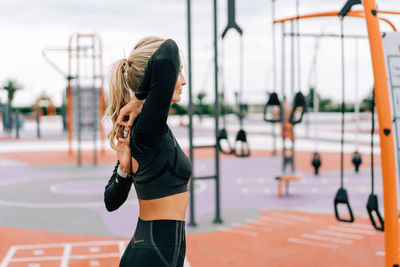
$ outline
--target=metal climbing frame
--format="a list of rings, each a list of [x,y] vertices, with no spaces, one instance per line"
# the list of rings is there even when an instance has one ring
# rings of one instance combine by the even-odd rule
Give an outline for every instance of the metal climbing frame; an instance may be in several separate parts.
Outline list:
[[[223,222],[220,215],[220,180],[219,155],[220,151],[217,145],[218,140],[217,137],[219,129],[219,111],[218,88],[218,44],[217,21],[217,0],[213,0],[213,15],[214,25],[213,29],[214,33],[214,74],[215,82],[214,80],[215,94],[214,110],[215,126],[215,143],[211,145],[205,145],[201,146],[193,144],[193,119],[192,121],[193,113],[192,88],[192,67],[191,34],[191,0],[187,0],[187,24],[188,36],[188,78],[189,100],[189,147],[190,145],[189,153],[191,162],[194,162],[194,149],[215,148],[215,175],[196,177],[192,176],[190,186],[190,217],[189,226],[196,226],[195,217],[194,189],[196,180],[215,179],[215,189],[216,193],[215,200],[215,214],[214,223],[221,223]],[[193,171],[194,169],[194,164],[193,165]]]
[[[377,16],[380,14],[391,14],[400,15],[400,12],[378,10],[376,6],[375,0],[349,0],[341,11],[345,11],[344,16],[349,17],[363,18],[366,22],[372,60],[374,79],[375,83],[374,90],[378,117],[381,154],[382,175],[383,183],[384,213],[385,217],[384,225],[385,231],[385,267],[399,267],[399,230],[398,219],[396,171],[392,123],[388,87],[382,41],[381,33],[379,25],[379,20],[386,22],[395,32],[397,29],[388,19]],[[275,23],[282,23],[302,19],[321,17],[338,17],[340,12],[334,11],[292,17],[276,20]],[[352,6],[358,4],[363,4],[363,10],[351,11]]]
[[[82,134],[82,130],[87,130],[92,131],[93,151],[93,164],[97,165],[97,131],[100,130],[101,144],[101,153],[105,153],[104,144],[105,134],[100,120],[104,112],[103,79],[102,51],[102,47],[100,37],[95,34],[83,34],[77,33],[70,36],[68,50],[68,77],[67,100],[67,120],[69,148],[68,152],[72,156],[72,150],[73,128],[77,127],[76,135],[78,144],[77,153],[78,166],[82,164],[81,148]],[[86,72],[86,76],[83,74],[82,65],[91,66],[91,70]],[[73,111],[77,112],[74,115]]]
[[[105,153],[104,143],[105,137],[104,131],[100,120],[104,113],[105,105],[103,92],[104,75],[103,77],[102,49],[101,40],[99,36],[95,34],[85,34],[75,33],[70,36],[68,48],[47,48],[43,49],[42,53],[46,61],[67,80],[68,84],[66,92],[67,112],[67,127],[69,148],[68,153],[71,157],[73,154],[72,143],[74,134],[73,130],[77,127],[76,134],[78,141],[78,145],[77,158],[79,167],[82,163],[81,150],[82,130],[88,130],[92,131],[93,148],[93,164],[97,165],[97,150],[96,146],[97,140],[97,131],[100,131],[101,145],[101,154]],[[66,72],[48,57],[48,52],[68,52],[68,71]],[[82,64],[89,68],[91,64],[90,75],[83,75]],[[82,110],[82,105],[86,105],[86,110]]]

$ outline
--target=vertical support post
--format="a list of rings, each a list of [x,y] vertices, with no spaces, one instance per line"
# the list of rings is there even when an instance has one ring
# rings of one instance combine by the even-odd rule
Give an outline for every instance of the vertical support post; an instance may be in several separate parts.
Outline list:
[[[76,85],[77,91],[76,90],[77,102],[77,109],[78,129],[77,133],[78,143],[78,166],[82,166],[81,151],[81,111],[82,113],[81,106],[81,96],[80,79],[79,75],[80,69],[80,44],[79,40],[80,38],[78,34],[77,36],[77,53],[76,57],[77,61]]]
[[[382,39],[377,14],[378,14],[375,0],[362,0],[367,27],[373,67],[374,78],[375,84],[374,89],[378,119],[381,153],[381,160],[383,184],[384,211],[385,245],[385,266],[390,267],[399,266],[399,233],[397,200],[396,171],[393,134],[391,116],[388,87],[382,41]]]
[[[215,80],[214,84],[215,90],[215,108],[214,112],[215,122],[215,143],[218,143],[219,119],[219,112],[218,79],[218,32],[217,21],[218,23],[217,16],[217,0],[213,0],[213,10],[214,32],[214,76]],[[222,223],[220,215],[220,182],[219,177],[220,179],[219,158],[219,148],[216,144],[215,154],[216,182],[216,213],[214,223]]]
[[[277,81],[276,56],[276,42],[275,37],[276,39],[275,30],[275,22],[274,24],[275,16],[275,0],[272,0],[271,12],[272,18],[272,25],[271,23],[272,29],[272,49],[273,53],[272,57],[273,69],[273,77],[272,82],[273,80],[273,86],[272,90],[274,93],[277,89]],[[272,130],[273,148],[272,155],[276,157],[276,140],[275,127],[275,123],[271,123]]]
[[[283,21],[282,24],[282,53],[282,65],[281,82],[282,98],[283,100],[281,106],[281,116],[282,120],[281,125],[282,125],[281,129],[282,143],[282,155],[283,159],[282,172],[285,172],[286,162],[286,148],[285,135],[286,129],[285,116],[285,106],[287,103],[286,95],[285,90],[286,83],[285,82],[286,77],[285,74],[285,69],[286,65],[285,62],[286,58],[285,57],[285,25]]]
[[[291,98],[295,97],[294,96],[295,86],[295,46],[294,39],[295,41],[294,32],[294,21],[292,20],[290,21],[291,31]]]
[[[62,104],[61,108],[61,112],[63,124],[63,132],[65,133],[67,130],[66,109],[66,95],[68,95],[68,91],[66,89],[65,95],[63,92]]]
[[[104,88],[104,83],[103,66],[102,47],[102,43],[100,37],[96,35],[98,39],[98,45],[99,69],[100,81],[99,94],[100,108],[99,106],[100,113],[99,115],[100,123],[103,116],[105,112]],[[101,154],[105,156],[105,144],[104,146],[105,140],[105,134],[104,130],[103,125],[101,122],[99,125],[100,136],[101,142]]]
[[[192,64],[191,41],[191,0],[187,0],[187,31],[188,53],[188,77],[189,105],[188,109],[189,113],[189,156],[192,163],[194,162],[193,143],[193,112],[192,89]],[[193,227],[197,225],[195,222],[194,205],[194,191],[195,181],[196,180],[192,179],[190,185],[190,217],[189,226]],[[193,165],[193,169],[192,173],[194,173],[194,165]]]
[[[94,106],[93,123],[93,165],[96,166],[97,164],[97,147],[96,149],[97,141],[97,125],[98,111],[99,105],[97,95],[98,90],[97,89],[97,85],[96,81],[97,77],[96,72],[96,56],[95,41],[95,37],[93,34],[92,39],[92,57],[93,63],[92,90],[92,94]]]
[[[40,123],[40,107],[41,106],[37,105],[36,110],[36,114],[37,130],[37,138],[41,138]]]
[[[67,97],[67,118],[68,138],[68,145],[69,143],[68,150],[68,155],[72,157],[72,138],[73,120],[72,115],[73,117],[72,110],[72,104],[73,99],[72,94],[72,78],[73,80],[72,73],[72,49],[73,35],[71,35],[69,40],[68,53],[68,75],[67,80],[68,78]]]
[[[16,130],[16,138],[19,139],[20,137],[19,130],[20,126],[19,121],[19,111],[17,107],[15,113]]]
[[[360,107],[359,96],[359,67],[358,63],[359,59],[358,49],[359,51],[358,39],[355,39],[355,76],[354,74],[355,80],[355,110],[356,130],[356,151],[358,151],[359,137],[359,124],[360,118],[359,111]]]

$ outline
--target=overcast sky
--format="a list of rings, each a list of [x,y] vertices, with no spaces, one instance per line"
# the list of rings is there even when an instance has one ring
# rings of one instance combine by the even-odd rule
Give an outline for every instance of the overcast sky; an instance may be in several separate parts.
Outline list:
[[[38,96],[44,93],[50,96],[56,104],[60,104],[62,93],[66,86],[66,80],[45,61],[42,55],[42,49],[52,47],[66,48],[71,34],[75,32],[86,33],[94,32],[100,35],[103,43],[104,69],[106,75],[114,61],[128,55],[136,42],[144,36],[153,35],[175,39],[187,60],[187,48],[186,0],[116,0],[112,1],[98,0],[79,1],[75,0],[14,0],[12,1],[0,1],[0,84],[11,78],[16,80],[25,88],[16,94],[14,105],[31,105]],[[265,101],[265,92],[272,89],[271,0],[236,0],[236,20],[244,31],[244,101],[261,103]],[[207,101],[213,100],[212,44],[213,29],[212,20],[212,1],[197,0],[192,2],[193,88],[195,95],[203,89],[208,94]],[[331,38],[321,40],[318,52],[316,85],[321,95],[339,101],[341,97],[340,54],[340,40]],[[224,43],[220,48],[224,47],[224,79],[228,101],[233,101],[233,92],[238,90],[239,50],[239,39],[237,34],[233,31],[228,34]],[[366,96],[372,86],[372,72],[368,42],[364,39],[358,41],[359,69],[359,98]],[[352,102],[355,98],[355,40],[346,40],[346,99]],[[314,53],[315,39],[303,38],[300,43],[301,47],[301,90],[306,94],[309,86],[308,78],[310,66]],[[305,20],[300,23],[301,32],[328,33],[339,33],[338,18]],[[339,10],[346,1],[302,0],[300,4],[300,14],[315,12]],[[295,0],[276,0],[276,17],[280,18],[295,14]],[[345,32],[351,34],[366,34],[365,23],[359,19],[347,18],[345,22]],[[277,42],[277,90],[281,92],[281,25],[276,28]],[[226,25],[226,0],[219,0],[218,5],[219,18],[218,25],[221,34]],[[380,9],[400,10],[400,2],[396,0],[378,1]],[[49,54],[63,70],[67,71],[67,53]],[[291,90],[290,69],[287,61],[285,92],[290,95]],[[290,57],[290,39],[286,44],[286,58]],[[387,16],[399,27],[400,19],[392,16]],[[6,94],[0,91],[0,101],[5,102]],[[382,24],[382,31],[390,31],[386,25]],[[187,93],[183,96],[183,101],[187,103]],[[297,77],[295,83],[298,91]],[[107,85],[108,75],[105,80]]]

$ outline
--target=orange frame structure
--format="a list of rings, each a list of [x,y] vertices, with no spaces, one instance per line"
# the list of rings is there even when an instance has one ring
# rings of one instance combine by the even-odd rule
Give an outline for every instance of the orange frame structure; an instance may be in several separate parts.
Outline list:
[[[388,19],[379,17],[378,14],[385,14],[400,15],[400,12],[390,11],[381,11],[377,10],[375,0],[361,0],[363,6],[363,10],[349,11],[346,16],[351,17],[364,18],[366,22],[372,60],[374,79],[374,90],[379,126],[379,130],[381,153],[381,159],[383,186],[384,214],[385,255],[385,267],[399,267],[399,228],[397,198],[397,189],[394,145],[389,94],[382,40],[379,24],[379,20],[387,23],[395,32],[397,29]],[[340,12],[335,11],[331,12],[327,12],[303,15],[274,20],[274,23],[284,23],[284,22],[310,18],[323,17],[331,17],[338,16]]]
[[[75,33],[70,36],[68,48],[68,78],[67,101],[67,119],[68,139],[69,145],[68,154],[72,157],[72,139],[73,133],[72,110],[72,103],[73,99],[72,94],[72,80],[75,78],[72,74],[72,54],[73,50],[72,47],[72,43],[74,39],[87,38],[97,39],[99,47],[99,54],[95,56],[98,57],[99,63],[100,89],[99,87],[99,124],[101,143],[101,153],[105,155],[105,151],[104,144],[105,136],[103,126],[101,122],[101,118],[105,111],[104,92],[103,68],[102,46],[101,40],[99,36],[95,34],[89,34]]]

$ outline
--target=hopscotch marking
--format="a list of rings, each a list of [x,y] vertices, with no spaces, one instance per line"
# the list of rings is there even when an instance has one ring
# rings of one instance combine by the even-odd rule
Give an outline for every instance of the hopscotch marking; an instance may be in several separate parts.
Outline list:
[[[15,246],[12,246],[7,253],[5,257],[0,265],[0,267],[6,267],[14,255],[17,249]]]
[[[69,260],[71,252],[72,246],[70,244],[66,244],[68,245],[65,245],[64,249],[61,263],[60,267],[67,267],[68,265]]]
[[[60,261],[60,267],[68,267],[70,260],[89,260],[89,266],[92,267],[102,266],[99,259],[110,258],[115,258],[120,259],[129,241],[117,240],[109,240],[105,241],[91,241],[85,242],[63,243],[37,244],[31,245],[11,246],[2,262],[0,263],[0,267],[7,267],[10,263],[14,263],[18,262],[23,263],[27,263],[27,267],[38,267],[42,266],[37,261]],[[43,250],[48,248],[63,248],[62,255],[56,256],[45,256],[45,251]],[[100,246],[106,246],[109,245],[114,245],[118,247],[118,252],[109,253],[95,254],[101,251]],[[89,247],[90,254],[85,254],[71,255],[72,247]],[[23,257],[13,258],[18,250],[33,250],[33,254],[38,257]],[[185,258],[184,267],[191,267],[189,261]]]

